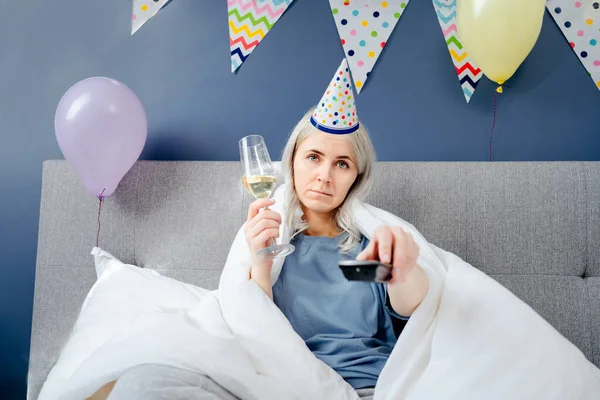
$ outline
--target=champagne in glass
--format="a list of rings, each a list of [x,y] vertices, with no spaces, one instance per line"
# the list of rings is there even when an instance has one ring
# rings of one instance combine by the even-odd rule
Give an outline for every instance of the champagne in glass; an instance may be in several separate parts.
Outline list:
[[[240,156],[243,172],[242,183],[245,189],[255,198],[269,198],[272,194],[276,186],[277,179],[274,167],[271,161],[269,153],[263,138],[259,135],[252,135],[242,138],[239,143]],[[287,256],[295,250],[294,246],[290,244],[276,244],[272,237],[269,242],[269,246],[259,251],[257,255],[269,259]]]
[[[250,176],[242,176],[242,182],[244,187],[253,197],[258,198],[267,198],[271,196],[273,192],[277,182],[277,178],[274,176],[268,176],[252,175]]]

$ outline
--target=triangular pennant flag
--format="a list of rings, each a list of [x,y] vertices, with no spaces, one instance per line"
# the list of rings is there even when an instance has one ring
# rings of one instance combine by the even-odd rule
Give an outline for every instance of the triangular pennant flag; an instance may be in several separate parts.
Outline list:
[[[466,100],[468,104],[472,96],[482,75],[482,71],[470,60],[459,39],[456,23],[456,0],[433,0],[433,4],[448,48]]]
[[[294,0],[228,0],[228,9],[230,40],[231,60],[231,71],[235,72],[240,65],[241,65],[279,19],[293,1]]]
[[[172,0],[133,0],[132,25],[132,29],[131,33],[132,35],[139,29],[149,20],[153,17],[166,5]]]
[[[386,43],[407,5],[410,0],[392,0],[384,1],[362,0],[329,0],[331,9],[350,69],[357,92],[360,93],[370,72],[373,68]]]
[[[565,0],[548,0],[546,5],[550,13],[566,38],[574,51],[598,88],[600,90],[600,0],[583,0],[579,1]]]

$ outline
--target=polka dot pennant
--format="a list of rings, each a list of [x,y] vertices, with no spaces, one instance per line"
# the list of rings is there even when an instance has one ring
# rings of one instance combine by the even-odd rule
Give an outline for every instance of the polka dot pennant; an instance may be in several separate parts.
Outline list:
[[[347,60],[344,58],[339,66],[321,99],[317,105],[315,111],[311,117],[311,123],[318,129],[324,132],[335,134],[348,134],[357,130],[359,126],[359,122],[355,104],[352,81]]]
[[[149,20],[157,14],[170,0],[133,0],[132,25],[132,35],[139,29]]]
[[[376,63],[399,19],[406,8],[409,0],[389,0],[385,1],[373,0],[329,0],[332,12],[358,94],[362,90],[369,74]]]
[[[598,88],[600,88],[600,0],[547,0],[547,7],[559,27],[573,50],[584,66]]]

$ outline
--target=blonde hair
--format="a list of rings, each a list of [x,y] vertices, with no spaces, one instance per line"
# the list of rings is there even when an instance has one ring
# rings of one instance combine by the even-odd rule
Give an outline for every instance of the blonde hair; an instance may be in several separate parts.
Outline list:
[[[356,200],[364,200],[372,186],[372,172],[376,157],[374,149],[365,126],[360,122],[359,128],[354,133],[343,135],[347,139],[355,155],[358,166],[358,174],[345,199],[335,210],[334,221],[338,228],[349,234],[340,245],[341,252],[347,252],[360,242],[361,238],[360,232],[354,221],[354,217],[352,213],[352,203]],[[300,201],[294,187],[294,172],[293,167],[296,150],[307,137],[319,131],[311,124],[310,118],[315,108],[314,106],[305,114],[292,131],[288,139],[282,154],[281,163],[284,180],[288,183],[285,195],[286,200],[284,222],[291,227],[292,237],[308,228],[308,223],[296,212],[300,207]]]

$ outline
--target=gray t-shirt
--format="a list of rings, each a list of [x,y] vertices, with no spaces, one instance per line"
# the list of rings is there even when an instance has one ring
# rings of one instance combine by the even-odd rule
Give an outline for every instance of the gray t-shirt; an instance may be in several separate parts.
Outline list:
[[[273,300],[290,322],[294,329],[304,340],[309,349],[320,359],[341,375],[355,389],[375,386],[379,375],[396,342],[396,338],[392,323],[392,317],[405,319],[386,306],[387,284],[348,281],[338,266],[339,259],[355,259],[357,255],[368,243],[368,239],[363,238],[359,246],[348,253],[340,253],[339,246],[344,234],[334,238],[299,234],[292,241],[297,250],[286,258],[281,272],[273,288]]]

